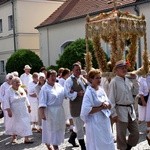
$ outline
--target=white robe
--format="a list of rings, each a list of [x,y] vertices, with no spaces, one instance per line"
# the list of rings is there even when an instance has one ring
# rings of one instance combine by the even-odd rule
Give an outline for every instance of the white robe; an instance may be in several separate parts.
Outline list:
[[[31,122],[38,122],[38,105],[39,101],[38,103],[38,98],[36,97],[31,97],[30,94],[33,95],[31,94],[36,94],[36,89],[34,88],[38,85],[32,81],[28,84],[28,98],[30,103],[31,109],[31,110],[30,116]]]
[[[69,105],[70,101],[69,103],[70,100],[67,98],[65,98],[63,102],[63,107],[65,112],[65,116],[66,120],[72,118],[70,112],[70,105],[69,107],[70,103]],[[64,84],[66,80],[62,78],[59,78],[58,83],[64,87]]]
[[[10,108],[12,112],[12,117],[9,117],[9,126],[7,126],[5,130],[6,130],[6,134],[11,135],[18,135],[23,137],[32,135],[31,127],[30,123],[30,119],[27,106],[29,106],[29,102],[26,95],[25,91],[22,89],[20,89],[21,93],[23,93],[24,94],[20,94],[11,88],[9,88],[6,93],[4,104],[4,109]]]
[[[53,87],[48,84],[49,83],[44,83],[46,84],[42,86],[39,96],[39,108],[41,107],[45,107],[45,110],[46,120],[42,120],[42,142],[48,144],[56,145],[60,145],[64,141],[65,127],[65,117],[64,110],[62,105],[64,97],[64,90],[62,86],[60,84],[56,83],[55,84]]]
[[[4,114],[4,125],[6,130],[7,126],[9,126],[9,124],[10,116],[9,118],[6,110],[4,110],[4,104],[5,98],[4,98],[7,92],[6,92],[10,87],[11,85],[6,82],[5,82],[1,85],[0,90],[0,92],[1,106],[2,109]]]
[[[85,93],[83,100],[81,111],[81,117],[85,123],[86,135],[86,142],[87,150],[115,150],[112,132],[110,120],[109,115],[110,115],[110,111],[106,109],[107,110],[97,112],[92,114],[89,114],[89,113],[92,109],[92,107],[97,107],[101,105],[103,101],[109,101],[104,91],[100,86],[97,92],[90,86],[88,86]]]
[[[25,86],[24,89],[28,90],[28,85],[33,79],[32,80],[32,75],[30,74],[23,73],[20,77],[21,81],[23,86]]]
[[[138,119],[141,121],[144,121],[149,122],[150,120],[150,92],[149,94],[150,86],[150,76],[149,74],[146,78],[140,77],[138,81],[139,81],[140,86],[139,89],[139,94],[143,95],[144,96],[148,95],[149,92],[148,102],[147,100],[147,102],[146,106],[142,106],[138,105],[138,109],[139,117]]]
[[[8,89],[11,85],[6,82],[5,82],[1,85],[0,90],[0,100],[2,104],[2,110],[3,108],[4,97],[6,93],[6,89],[7,91]]]

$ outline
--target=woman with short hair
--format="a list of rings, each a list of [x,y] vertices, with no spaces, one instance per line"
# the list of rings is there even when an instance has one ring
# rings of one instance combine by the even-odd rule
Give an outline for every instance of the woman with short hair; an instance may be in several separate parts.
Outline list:
[[[80,115],[84,122],[85,122],[86,138],[86,146],[87,150],[106,150],[104,149],[111,150],[115,150],[112,132],[110,120],[110,111],[111,105],[105,92],[100,86],[101,78],[101,72],[97,69],[92,69],[88,74],[88,80],[90,84],[87,88],[83,98],[83,101],[81,109],[81,113]]]
[[[64,141],[65,127],[65,117],[64,110],[62,105],[64,97],[64,88],[58,83],[56,81],[57,74],[56,71],[52,70],[51,70],[47,72],[47,81],[42,87],[39,96],[39,109],[42,120],[42,142],[45,143],[48,149],[49,150],[53,150],[51,149],[51,145],[53,146],[54,150],[58,150],[59,148],[58,146]]]

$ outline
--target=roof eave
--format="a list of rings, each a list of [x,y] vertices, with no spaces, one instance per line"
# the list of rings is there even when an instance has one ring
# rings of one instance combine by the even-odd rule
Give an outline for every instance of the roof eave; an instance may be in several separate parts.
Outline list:
[[[96,15],[103,12],[107,12],[112,10],[114,8],[111,8],[107,9],[99,11],[84,15],[72,18],[67,19],[57,22],[55,22],[45,25],[35,27],[35,29],[39,29],[45,27],[54,25],[66,22],[71,21],[77,19],[83,18],[87,16],[88,15],[92,15],[90,16],[95,15]],[[143,4],[149,2],[150,2],[150,0],[146,0],[141,2],[136,2],[128,4],[122,6],[118,6],[117,9],[119,9],[129,7],[138,5]]]

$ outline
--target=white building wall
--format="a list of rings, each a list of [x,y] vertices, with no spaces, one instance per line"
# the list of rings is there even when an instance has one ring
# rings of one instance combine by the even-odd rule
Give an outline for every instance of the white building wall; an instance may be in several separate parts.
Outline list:
[[[43,62],[45,66],[50,66],[47,64],[50,64],[50,56],[49,52],[50,54],[49,45],[49,33],[47,28],[41,28],[40,33],[40,55]]]
[[[0,34],[0,38],[7,36],[13,33],[12,32],[11,29],[9,32],[8,27],[8,16],[12,15],[12,10],[11,3],[5,3],[7,4],[0,5],[0,19],[2,19],[3,28],[3,32],[1,33]],[[0,43],[0,47],[1,49],[1,45]]]
[[[56,65],[56,61],[61,53],[61,46],[65,43],[69,41],[73,41],[79,38],[84,38],[85,36],[85,19],[80,19],[76,20],[63,23],[50,26],[47,29],[46,27],[39,30],[41,38],[40,39],[41,49],[41,53],[43,53],[45,54],[41,56],[45,66]],[[50,60],[48,62],[48,56],[47,58],[48,53],[45,52],[48,52],[47,48],[49,47],[49,56]],[[45,34],[49,35],[48,36],[48,37],[44,35]],[[48,30],[47,32],[45,31]]]
[[[4,61],[4,65],[6,64],[7,58],[13,53],[12,49],[13,51],[13,43],[12,34],[12,30],[8,30],[8,16],[12,15],[12,11],[10,10],[12,10],[11,3],[5,3],[7,4],[0,5],[0,19],[2,19],[2,32],[0,34],[0,61]],[[0,68],[0,70],[4,70],[1,68]],[[0,66],[1,67],[1,63]]]
[[[7,4],[9,3],[2,5],[0,5],[0,19],[2,19],[2,24],[3,30],[0,34],[0,59],[4,57],[2,56],[1,55],[1,54],[10,50],[12,50],[13,46],[11,43],[12,41],[11,34],[12,36],[12,30],[8,30],[8,16],[12,15],[11,8],[11,4]],[[8,44],[9,43],[11,44]]]

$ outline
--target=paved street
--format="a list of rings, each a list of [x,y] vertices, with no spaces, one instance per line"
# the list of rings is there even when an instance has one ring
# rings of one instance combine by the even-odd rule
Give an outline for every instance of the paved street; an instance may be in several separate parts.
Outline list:
[[[34,133],[33,135],[34,143],[32,144],[23,144],[23,138],[19,137],[18,139],[18,143],[14,145],[10,144],[10,136],[8,136],[4,134],[4,130],[3,119],[0,119],[0,150],[46,150],[46,148],[44,144],[41,144],[41,134],[39,133]],[[138,145],[135,147],[131,149],[134,150],[150,150],[150,146],[148,145],[146,139],[145,141],[146,131],[145,133],[146,129],[145,123],[141,123],[139,126],[140,134],[140,139]],[[60,150],[80,150],[80,148],[74,148],[67,142],[69,134],[70,133],[66,132],[65,137],[65,142],[60,146]],[[115,129],[114,132],[115,134]],[[105,149],[107,150],[107,148]]]

